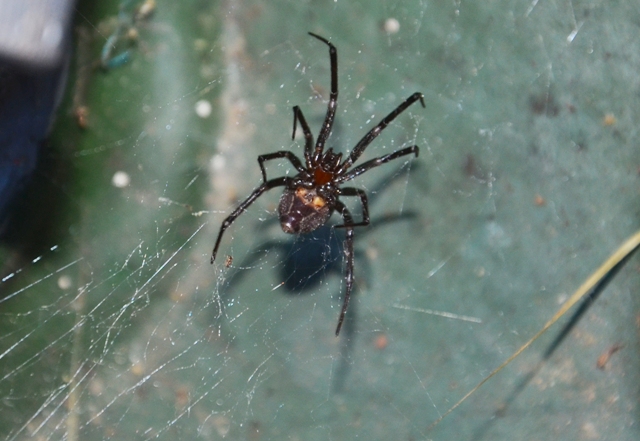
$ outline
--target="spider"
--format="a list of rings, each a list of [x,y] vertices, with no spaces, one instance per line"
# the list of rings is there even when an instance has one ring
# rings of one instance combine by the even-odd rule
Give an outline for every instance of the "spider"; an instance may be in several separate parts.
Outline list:
[[[339,335],[349,303],[353,283],[354,261],[354,227],[366,226],[370,223],[367,196],[363,189],[351,187],[341,187],[342,184],[353,179],[371,169],[400,157],[413,154],[417,157],[419,153],[418,145],[404,148],[387,155],[370,160],[352,168],[367,147],[382,131],[386,126],[417,100],[425,107],[422,93],[418,92],[414,93],[383,119],[358,142],[346,159],[342,160],[342,153],[336,153],[330,148],[325,151],[324,147],[333,127],[338,95],[337,66],[337,48],[325,38],[310,32],[311,36],[325,43],[329,48],[331,71],[331,88],[327,112],[315,146],[313,136],[299,106],[293,106],[293,131],[292,138],[294,140],[298,122],[301,127],[305,138],[304,163],[290,151],[284,150],[258,156],[258,162],[262,173],[263,183],[252,192],[222,223],[211,256],[211,261],[213,265],[224,232],[252,203],[266,191],[276,187],[285,187],[277,208],[282,231],[292,234],[300,234],[309,233],[324,225],[335,211],[341,213],[344,223],[334,227],[346,229],[344,251],[346,260],[345,291],[343,303],[335,333]],[[299,172],[295,177],[281,177],[268,180],[264,164],[268,160],[286,158]],[[343,196],[359,197],[362,207],[362,220],[355,222],[350,212],[339,198]]]

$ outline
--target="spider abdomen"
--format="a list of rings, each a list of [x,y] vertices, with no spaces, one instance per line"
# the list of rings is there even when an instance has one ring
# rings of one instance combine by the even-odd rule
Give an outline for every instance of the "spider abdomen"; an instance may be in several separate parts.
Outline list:
[[[331,215],[331,204],[313,188],[298,187],[295,189],[286,188],[281,197],[278,209],[279,217],[282,229],[284,232],[292,234],[300,234],[312,232],[326,223]]]

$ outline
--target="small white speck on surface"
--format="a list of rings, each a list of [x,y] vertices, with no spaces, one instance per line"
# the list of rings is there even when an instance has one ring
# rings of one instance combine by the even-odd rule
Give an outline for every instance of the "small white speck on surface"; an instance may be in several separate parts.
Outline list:
[[[62,275],[64,276],[59,277],[57,283],[58,287],[61,289],[66,290],[70,288],[71,288],[72,282],[71,278],[66,275]]]
[[[393,18],[389,18],[385,21],[384,25],[384,29],[387,34],[395,34],[399,32],[400,26],[399,22],[397,19]]]
[[[487,237],[488,241],[491,246],[498,248],[505,248],[511,245],[512,241],[510,235],[496,222],[490,222],[486,225]]]
[[[195,103],[195,111],[197,115],[201,118],[208,118],[211,114],[212,110],[212,106],[210,102],[207,100],[200,100]]]
[[[129,174],[123,171],[118,171],[113,175],[112,180],[112,185],[118,188],[123,188],[128,186],[129,185],[131,180]]]
[[[221,155],[214,155],[211,159],[211,166],[214,171],[218,171],[223,169],[224,168],[226,163],[225,158]]]

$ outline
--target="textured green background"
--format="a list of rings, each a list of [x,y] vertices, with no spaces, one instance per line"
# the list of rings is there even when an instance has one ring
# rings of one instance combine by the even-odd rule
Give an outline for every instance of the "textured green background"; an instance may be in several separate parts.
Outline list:
[[[32,264],[14,250],[4,249],[5,273],[24,268],[2,285],[0,356],[0,437],[9,439],[185,439],[279,440],[558,439],[637,440],[640,390],[638,260],[632,259],[528,386],[503,410],[503,405],[553,338],[553,331],[430,432],[427,426],[541,327],[562,301],[640,224],[636,202],[640,157],[636,144],[640,86],[640,5],[636,2],[578,1],[496,1],[474,2],[402,1],[283,1],[159,2],[155,15],[141,28],[131,63],[90,77],[85,101],[90,110],[88,129],[80,131],[72,117],[73,72],[49,148],[65,165],[65,172],[49,182],[43,194],[59,201],[47,215],[56,225],[38,246],[43,258]],[[293,252],[281,247],[290,241],[273,221],[279,191],[263,197],[229,231],[219,255],[234,255],[232,268],[207,263],[222,218],[261,181],[255,156],[285,148],[301,153],[301,141],[290,142],[291,106],[300,104],[315,135],[324,114],[329,83],[328,50],[305,33],[310,30],[331,39],[339,51],[340,100],[332,147],[348,150],[372,125],[414,91],[424,92],[427,108],[411,107],[368,149],[365,160],[413,143],[421,146],[421,157],[409,165],[402,160],[355,181],[371,193],[372,226],[356,231],[356,292],[342,338],[333,337],[343,287],[340,268],[320,267],[321,282],[298,294],[285,291],[282,269]],[[86,46],[96,60],[107,35],[103,27],[116,13],[117,1],[94,7],[80,5],[76,22],[93,36]],[[478,317],[480,325],[396,308],[395,304]],[[596,358],[614,344],[623,345],[603,371],[596,368]],[[193,108],[203,98],[214,104],[211,118],[199,119]],[[131,185],[121,190],[110,184],[116,170],[130,174]],[[387,35],[383,26],[388,18],[398,19],[400,32]],[[287,172],[286,164],[271,164],[271,176]],[[71,279],[70,288],[60,288],[61,275]]]

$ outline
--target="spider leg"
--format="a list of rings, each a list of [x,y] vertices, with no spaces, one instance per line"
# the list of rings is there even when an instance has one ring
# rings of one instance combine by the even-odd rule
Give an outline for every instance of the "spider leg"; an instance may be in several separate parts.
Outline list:
[[[411,146],[381,157],[372,159],[367,161],[350,171],[336,178],[336,183],[339,184],[350,180],[373,168],[403,156],[413,154],[417,157],[419,153],[419,149],[418,146]]]
[[[281,177],[265,182],[253,191],[250,196],[239,205],[223,222],[220,228],[219,233],[214,246],[211,257],[211,264],[213,264],[223,235],[226,230],[254,201],[266,191],[275,187],[291,185],[292,179],[288,177]]]
[[[364,190],[357,188],[350,187],[340,188],[339,192],[340,196],[359,196],[362,206],[362,221],[354,224],[352,218],[349,224],[345,220],[344,224],[335,226],[335,228],[344,228],[351,227],[366,226],[370,224],[369,214],[368,207],[368,201],[367,196]],[[343,216],[345,219],[347,218]]]
[[[344,299],[337,326],[335,333],[336,336],[338,336],[342,326],[348,306],[353,285],[354,259],[353,242],[354,244],[353,220],[349,211],[343,203],[338,200],[336,203],[336,207],[340,212],[345,222],[346,234],[344,245],[344,252],[346,260],[345,289]]]
[[[337,58],[337,50],[335,46],[326,39],[316,34],[309,32],[309,34],[329,46],[331,70],[331,85],[330,96],[326,116],[319,134],[318,137],[313,158],[314,162],[318,161],[323,152],[325,144],[330,134],[334,121],[337,105],[338,91]]]
[[[293,106],[294,117],[293,126],[292,140],[295,139],[295,135],[297,126],[297,121],[299,121],[302,128],[305,139],[305,143],[304,154],[307,168],[312,168],[313,137],[309,127],[303,114],[299,106]]]
[[[289,160],[296,169],[300,172],[304,172],[305,170],[300,160],[290,151],[286,151],[282,150],[284,151],[280,151],[268,154],[258,156],[258,160],[260,168],[262,173],[263,178],[263,182],[265,185],[268,181],[267,180],[266,171],[264,167],[264,162],[274,159],[283,158],[283,157]]]
[[[387,126],[392,121],[414,103],[419,100],[423,108],[425,107],[424,99],[422,93],[416,92],[409,97],[394,110],[384,118],[359,141],[353,149],[348,157],[339,168],[338,173],[343,173],[352,166],[355,161],[360,157],[366,148]]]

